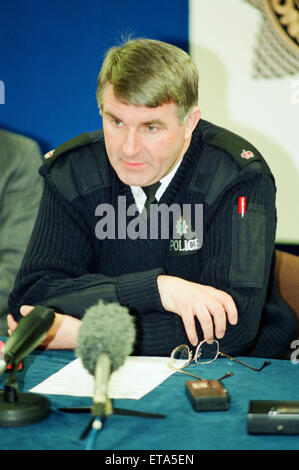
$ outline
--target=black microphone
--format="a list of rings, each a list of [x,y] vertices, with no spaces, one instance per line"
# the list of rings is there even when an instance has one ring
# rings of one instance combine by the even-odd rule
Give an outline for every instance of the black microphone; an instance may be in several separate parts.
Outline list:
[[[114,302],[107,304],[100,300],[97,304],[89,308],[84,315],[81,326],[78,333],[76,354],[82,361],[83,365],[95,379],[95,386],[93,404],[91,411],[94,416],[101,417],[105,417],[113,413],[111,401],[108,396],[108,388],[110,376],[117,369],[122,366],[128,356],[132,353],[136,334],[134,319],[129,313],[128,309]]]
[[[45,337],[53,322],[55,317],[54,310],[50,308],[41,306],[36,306],[26,317],[22,317],[19,322],[17,327],[11,336],[9,337],[4,346],[0,360],[0,376],[6,369],[7,365],[20,363],[22,359],[35,349],[42,341]]]
[[[18,369],[17,367],[24,357],[34,350],[41,342],[45,337],[55,318],[55,313],[53,309],[42,306],[35,306],[33,310],[25,317],[21,318],[16,329],[8,339],[3,347],[0,360],[0,374],[6,370],[7,365],[13,365],[12,369],[5,383],[4,391],[0,393],[0,426],[8,427],[28,425],[42,420],[48,416],[50,412],[50,404],[48,398],[31,393],[18,393],[18,386],[16,376]]]

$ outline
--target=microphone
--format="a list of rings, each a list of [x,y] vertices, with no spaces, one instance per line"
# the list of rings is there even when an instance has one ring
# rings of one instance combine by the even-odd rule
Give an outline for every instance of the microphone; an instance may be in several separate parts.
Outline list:
[[[4,391],[0,391],[0,426],[8,427],[28,425],[42,420],[48,416],[50,412],[50,404],[48,398],[31,393],[18,393],[18,386],[16,376],[18,370],[17,366],[22,360],[27,355],[37,347],[45,337],[53,322],[55,317],[54,309],[42,306],[35,306],[33,310],[25,317],[21,318],[16,329],[6,342],[1,352],[0,365],[0,373],[1,375],[9,364],[13,366],[9,376],[5,383]]]
[[[81,326],[78,333],[76,354],[82,361],[83,365],[95,379],[93,406],[91,410],[92,414],[97,417],[105,417],[113,413],[111,401],[108,397],[108,388],[110,376],[113,372],[123,365],[127,356],[132,353],[135,340],[136,332],[133,316],[130,315],[128,309],[113,302],[106,305],[101,299],[97,304],[89,308],[84,315]]]
[[[42,341],[53,323],[55,316],[54,310],[50,308],[41,306],[36,306],[27,316],[21,318],[16,329],[6,342],[2,350],[2,354],[0,360],[0,376],[6,369],[7,365],[20,363],[24,357],[34,350]]]

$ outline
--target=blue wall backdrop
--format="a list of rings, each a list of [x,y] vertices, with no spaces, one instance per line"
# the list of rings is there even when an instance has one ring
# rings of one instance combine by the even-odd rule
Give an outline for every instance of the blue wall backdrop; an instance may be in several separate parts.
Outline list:
[[[0,127],[32,137],[39,142],[43,152],[47,151],[78,134],[85,131],[94,130],[101,126],[95,95],[98,74],[105,51],[110,47],[121,41],[122,36],[147,37],[168,41],[178,45],[188,51],[188,0],[152,0],[148,2],[132,0],[121,1],[93,0],[15,0],[11,2],[1,2],[0,11],[0,80],[5,84],[5,103],[0,105]]]

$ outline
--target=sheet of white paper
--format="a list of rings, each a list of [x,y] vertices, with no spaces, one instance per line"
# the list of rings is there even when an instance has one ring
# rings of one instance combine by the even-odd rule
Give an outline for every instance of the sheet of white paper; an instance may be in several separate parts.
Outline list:
[[[122,367],[112,373],[109,384],[108,396],[112,399],[122,398],[131,399],[139,399],[155,388],[175,372],[168,365],[169,358],[158,357],[130,356],[126,360]],[[94,377],[84,368],[80,358],[78,358],[30,390],[35,393],[51,395],[93,396],[94,392]]]

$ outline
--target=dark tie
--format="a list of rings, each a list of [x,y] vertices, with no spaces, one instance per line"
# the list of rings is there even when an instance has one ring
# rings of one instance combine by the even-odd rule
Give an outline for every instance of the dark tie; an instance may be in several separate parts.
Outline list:
[[[144,208],[147,212],[149,215],[149,209],[151,204],[153,203],[157,203],[157,201],[155,198],[156,193],[161,184],[160,182],[157,182],[149,186],[143,187],[142,188],[145,193],[147,198],[145,202]]]

